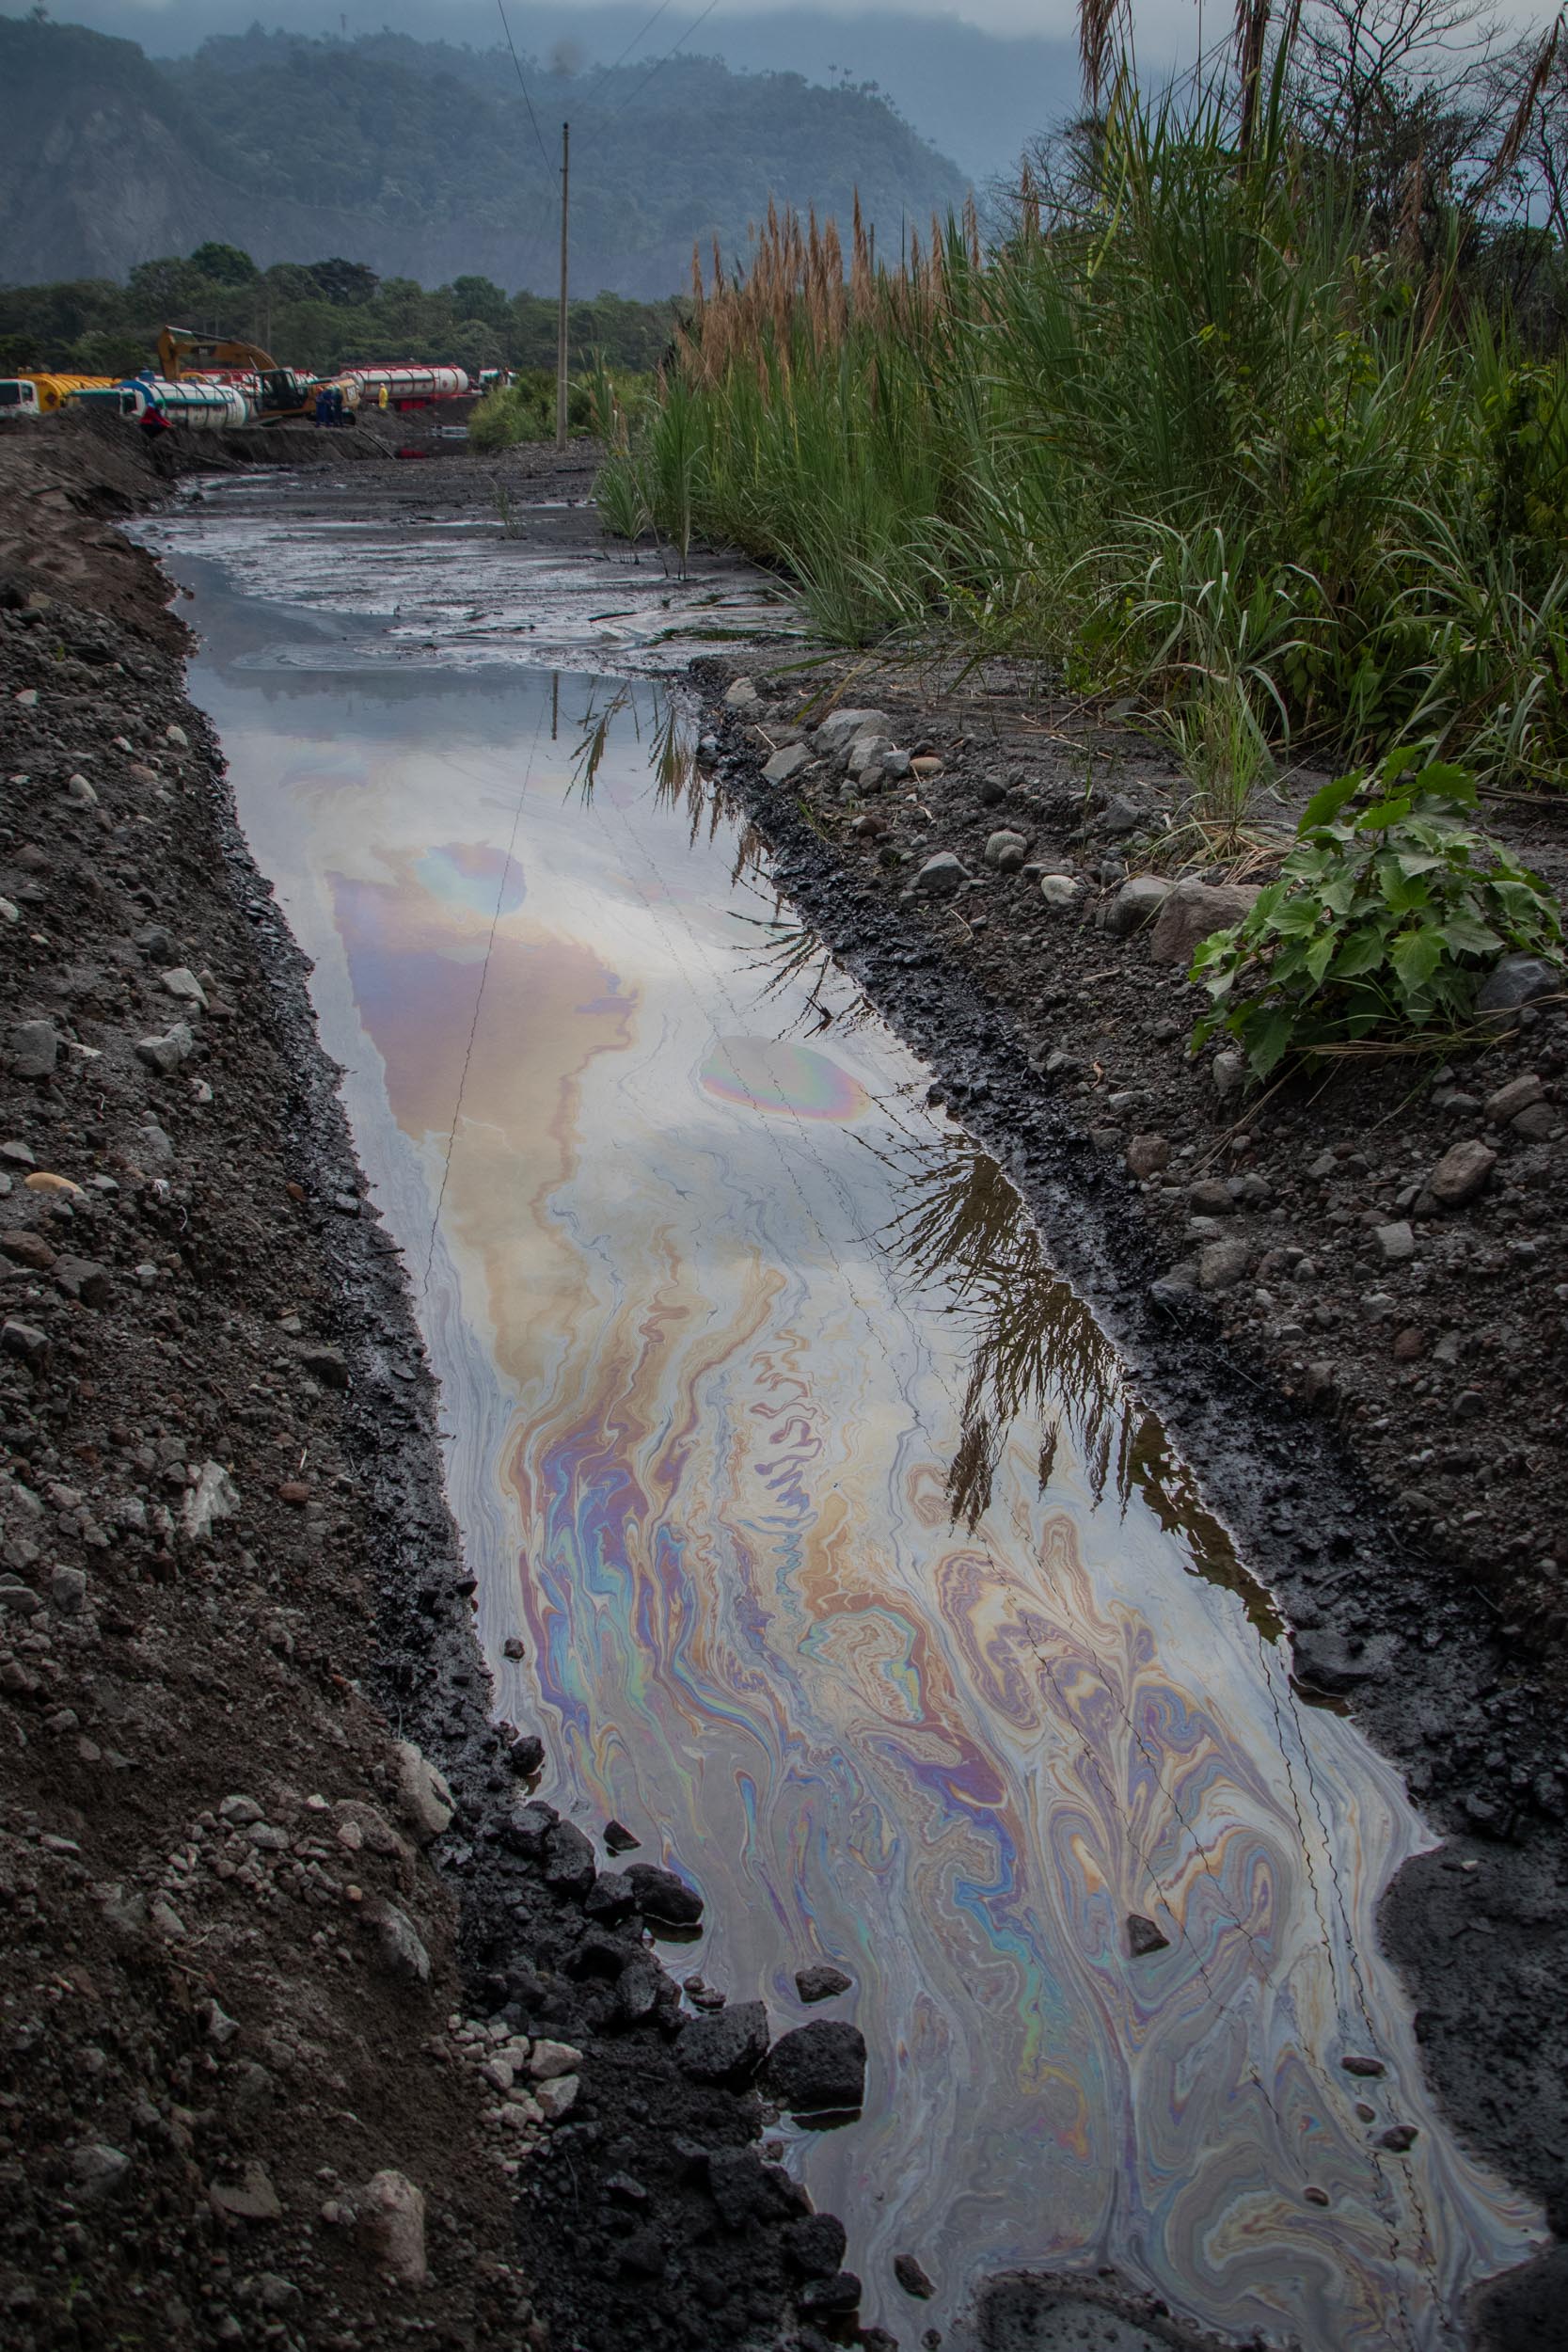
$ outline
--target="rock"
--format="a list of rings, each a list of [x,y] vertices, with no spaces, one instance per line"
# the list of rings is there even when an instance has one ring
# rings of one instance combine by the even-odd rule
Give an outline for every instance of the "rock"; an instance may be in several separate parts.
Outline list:
[[[56,1254],[42,1235],[25,1228],[19,1228],[0,1234],[0,1251],[14,1262],[38,1272],[47,1272],[54,1265]]]
[[[1510,1121],[1512,1131],[1525,1140],[1540,1140],[1553,1137],[1560,1132],[1561,1123],[1560,1113],[1553,1105],[1544,1101],[1527,1106]]]
[[[87,1197],[81,1185],[53,1171],[36,1168],[24,1179],[25,1187],[32,1192],[71,1199],[83,1199]]]
[[[110,1269],[97,1262],[67,1254],[57,1257],[52,1269],[53,1279],[65,1294],[96,1310],[102,1310],[109,1305],[114,1291]]]
[[[544,1741],[538,1735],[525,1734],[515,1740],[508,1752],[508,1761],[512,1770],[523,1777],[530,1777],[541,1772],[545,1758]]]
[[[79,772],[74,772],[68,779],[65,791],[67,801],[76,806],[87,808],[95,807],[99,804],[99,795],[88,778]]]
[[[1165,878],[1150,875],[1137,875],[1123,882],[1105,911],[1105,929],[1113,937],[1128,937],[1154,920],[1170,894],[1172,885]]]
[[[125,2185],[131,2170],[131,2159],[127,2154],[107,2143],[90,2142],[78,2146],[72,2153],[70,2168],[73,2192],[77,2198],[90,2201],[97,2201],[112,2196]]]
[[[50,1603],[55,1610],[63,1615],[75,1615],[82,1610],[87,1591],[87,1578],[84,1571],[75,1567],[61,1565],[53,1570],[50,1581]]]
[[[636,1909],[636,1893],[623,1871],[600,1872],[584,1899],[584,1915],[598,1924],[608,1926],[617,1925]]]
[[[597,1873],[596,1859],[592,1842],[575,1823],[562,1820],[551,1827],[543,1841],[542,1870],[546,1883],[567,1895],[585,1896],[594,1885]]]
[[[1379,2137],[1379,2145],[1392,2153],[1402,2153],[1414,2144],[1418,2136],[1418,2128],[1408,2124],[1398,2124],[1386,2129]]]
[[[403,1740],[397,1746],[399,1784],[404,1809],[421,1844],[428,1842],[447,1830],[455,1811],[455,1801],[444,1777],[413,1742]]]
[[[703,1915],[703,1899],[695,1891],[673,1872],[655,1866],[639,1864],[629,1866],[626,1875],[633,1887],[639,1911],[648,1917],[673,1926],[698,1925]]]
[[[135,1050],[138,1057],[161,1074],[173,1074],[191,1056],[196,1048],[193,1033],[184,1022],[176,1022],[165,1035],[150,1037],[137,1041]]]
[[[1497,1163],[1497,1154],[1479,1139],[1465,1139],[1452,1146],[1427,1176],[1425,1189],[1431,1200],[1446,1209],[1465,1205],[1484,1188]]]
[[[1014,830],[1004,828],[992,833],[987,839],[983,854],[986,865],[1006,871],[1016,871],[1022,866],[1028,849],[1027,836]]]
[[[544,2082],[574,2073],[580,2065],[583,2057],[580,2049],[562,2042],[546,2039],[537,2039],[532,2042],[528,2062],[528,2072],[534,2082]]]
[[[256,2161],[245,2165],[240,2183],[214,2181],[208,2185],[209,2203],[219,2217],[260,2223],[277,2222],[282,2218],[282,2206],[264,2167]]]
[[[567,2074],[550,2079],[538,2085],[533,2095],[546,2121],[553,2123],[561,2121],[576,2103],[580,2090],[580,2077],[575,2074]]]
[[[503,1841],[510,1850],[531,1861],[542,1860],[545,1837],[560,1818],[554,1807],[541,1800],[534,1799],[514,1808],[503,1829]]]
[[[959,858],[950,851],[940,851],[927,858],[915,876],[911,886],[915,896],[943,898],[952,897],[972,879]]]
[[[345,1358],[340,1350],[325,1344],[310,1344],[301,1351],[299,1360],[304,1371],[325,1387],[346,1391],[349,1384],[349,1371]]]
[[[1149,949],[1152,960],[1188,969],[1199,945],[1213,932],[1241,923],[1259,895],[1257,887],[1237,884],[1211,885],[1191,878],[1177,882],[1161,906],[1150,936]]]
[[[833,2319],[841,2318],[854,2312],[862,2299],[862,2282],[856,2274],[842,2269],[830,2278],[808,2282],[798,2296],[798,2306],[803,2315],[810,2317],[817,2314]]]
[[[764,780],[776,785],[787,783],[809,760],[810,755],[803,744],[796,743],[784,747],[773,754],[764,767],[762,772]]]
[[[208,998],[196,975],[185,966],[177,966],[161,972],[161,983],[166,993],[182,1001],[192,1003],[202,1009],[207,1009]]]
[[[1158,1134],[1133,1135],[1126,1148],[1126,1164],[1130,1173],[1141,1181],[1148,1179],[1167,1167],[1170,1157],[1170,1145],[1167,1138]]]
[[[1414,1231],[1406,1219],[1374,1228],[1373,1240],[1385,1263],[1392,1263],[1404,1262],[1414,1258],[1416,1248]]]
[[[10,1165],[30,1168],[35,1166],[35,1156],[30,1148],[20,1139],[10,1138],[0,1142],[0,1159]]]
[[[841,2021],[816,2021],[783,2035],[770,2051],[765,2071],[765,2085],[780,2105],[797,2113],[851,2110],[863,2105],[866,2054],[863,2037],[856,2026]]]
[[[1324,1359],[1308,1362],[1300,1377],[1299,1391],[1304,1403],[1315,1405],[1334,1395],[1338,1383],[1337,1368],[1333,1362]]]
[[[1125,835],[1136,831],[1146,820],[1146,811],[1127,796],[1118,794],[1112,798],[1099,817],[1100,829],[1113,835]]]
[[[900,2254],[895,2257],[893,2266],[895,2277],[899,2286],[907,2295],[918,2299],[929,2299],[935,2291],[934,2283],[916,2258],[908,2254]]]
[[[1418,1360],[1426,1355],[1429,1343],[1427,1334],[1418,1327],[1405,1327],[1396,1334],[1391,1347],[1395,1361],[1409,1362]]]
[[[895,748],[886,737],[874,731],[865,731],[856,736],[849,744],[846,759],[846,770],[850,778],[862,781],[869,787],[875,777],[880,777],[885,759]]]
[[[52,1022],[45,1019],[36,1019],[14,1025],[7,1034],[7,1055],[11,1074],[20,1079],[38,1079],[53,1074],[58,1061],[61,1041]]]
[[[403,2284],[412,2286],[423,2285],[429,2274],[425,2245],[425,2200],[421,2191],[401,2172],[387,2169],[373,2175],[358,2197],[358,2230],[371,2257]]]
[[[641,1841],[617,1819],[612,1819],[606,1824],[603,1834],[603,1842],[610,1852],[619,1853],[639,1849]]]
[[[40,1328],[15,1318],[8,1318],[0,1327],[0,1351],[19,1359],[36,1371],[47,1362],[50,1353],[50,1344],[47,1335]]]
[[[1342,2070],[1355,2077],[1371,2079],[1383,2077],[1387,2071],[1385,2062],[1375,2058],[1354,2054],[1347,2054],[1338,2061]]]
[[[1227,1049],[1216,1054],[1212,1066],[1212,1079],[1216,1093],[1224,1099],[1240,1090],[1245,1083],[1246,1072],[1244,1057],[1239,1052]]]
[[[179,751],[183,751],[189,749],[189,738],[185,730],[178,723],[169,723],[165,729],[165,739],[172,747]]]
[[[726,707],[733,709],[747,709],[757,704],[760,699],[755,684],[749,676],[737,676],[728,687],[723,699]]]
[[[1220,1179],[1201,1179],[1189,1186],[1186,1197],[1189,1210],[1195,1214],[1209,1216],[1227,1216],[1233,1214],[1236,1203],[1226,1184]]]
[[[242,1501],[238,1490],[224,1466],[210,1460],[201,1464],[195,1486],[187,1489],[181,1508],[182,1524],[188,1538],[194,1541],[205,1540],[216,1520],[235,1516]]]
[[[795,1985],[799,1996],[803,2003],[814,2004],[838,1995],[851,1989],[852,1979],[843,1971],[829,1963],[816,1963],[796,1971]]]
[[[1295,1676],[1313,1688],[1333,1695],[1342,1695],[1364,1682],[1382,1678],[1397,1655],[1398,1644],[1393,1636],[1347,1636],[1325,1630],[1297,1630],[1292,1639]]]
[[[156,1122],[149,1120],[133,1136],[133,1148],[138,1160],[151,1167],[165,1167],[172,1164],[175,1154],[171,1138]]]
[[[1475,1013],[1484,1026],[1502,1033],[1517,1027],[1519,1012],[1524,1007],[1561,992],[1566,984],[1563,970],[1540,959],[1522,954],[1510,954],[1500,959],[1481,985],[1475,1001]]]
[[[414,1924],[397,1905],[388,1902],[383,1905],[374,1920],[379,1961],[387,1973],[405,1982],[424,1984],[429,1982],[431,1968],[429,1954]]]
[[[1129,1914],[1126,1924],[1130,1955],[1133,1958],[1147,1957],[1169,1947],[1169,1939],[1152,1920],[1143,1915]]]
[[[1080,881],[1071,876],[1059,873],[1047,873],[1040,878],[1039,888],[1042,898],[1053,909],[1065,912],[1074,907],[1081,898],[1084,886]]]
[[[769,2037],[766,2008],[761,2001],[736,2003],[720,2011],[696,2018],[686,2025],[674,2048],[679,2068],[695,2081],[737,2084],[751,2080],[768,2055]]]
[[[219,1807],[220,1819],[230,1827],[243,1829],[263,1821],[265,1818],[263,1808],[250,1796],[240,1792],[224,1797]]]
[[[1207,1294],[1233,1288],[1249,1271],[1254,1256],[1252,1246],[1240,1238],[1227,1238],[1207,1244],[1199,1252],[1197,1262],[1197,1286]]]
[[[800,2274],[808,2278],[832,2278],[840,2268],[847,2249],[847,2233],[836,2217],[830,2214],[812,2214],[789,2222],[780,2233],[780,2246],[785,2260]]]
[[[821,723],[816,731],[817,741],[828,749],[837,743],[847,743],[861,732],[886,731],[891,723],[887,714],[878,709],[846,709],[832,711]]]
[[[1528,1073],[1515,1077],[1487,1098],[1484,1106],[1486,1118],[1495,1124],[1504,1124],[1514,1119],[1517,1114],[1541,1101],[1544,1092],[1543,1081],[1536,1073]]]
[[[515,1661],[525,1660],[528,1654],[527,1645],[522,1637],[515,1635],[509,1635],[502,1644],[502,1652],[506,1659]]]

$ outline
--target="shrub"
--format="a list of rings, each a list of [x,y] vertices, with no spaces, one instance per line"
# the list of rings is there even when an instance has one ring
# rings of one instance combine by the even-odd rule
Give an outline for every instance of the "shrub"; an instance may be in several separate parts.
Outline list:
[[[1470,1015],[1480,981],[1500,953],[1520,948],[1561,961],[1561,919],[1544,882],[1468,821],[1478,798],[1470,774],[1407,747],[1391,755],[1380,770],[1350,773],[1324,787],[1307,805],[1278,880],[1263,889],[1244,920],[1202,943],[1190,976],[1206,989],[1213,1006],[1193,1031],[1193,1051],[1220,1030],[1237,1039],[1256,1077],[1265,1076],[1288,1056],[1370,1040],[1447,1041]]]

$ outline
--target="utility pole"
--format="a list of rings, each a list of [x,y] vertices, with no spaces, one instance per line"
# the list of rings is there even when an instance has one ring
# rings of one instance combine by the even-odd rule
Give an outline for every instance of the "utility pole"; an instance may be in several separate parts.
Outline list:
[[[556,444],[558,452],[564,452],[567,444],[567,371],[569,123],[563,123],[562,155],[561,254],[558,326]]]

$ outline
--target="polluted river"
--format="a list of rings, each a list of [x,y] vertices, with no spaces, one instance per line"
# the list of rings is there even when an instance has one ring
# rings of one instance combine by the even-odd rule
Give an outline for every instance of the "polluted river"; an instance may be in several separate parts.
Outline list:
[[[911,2344],[964,2341],[964,2311],[984,2280],[1018,2268],[1117,2276],[1197,2327],[1315,2352],[1459,2346],[1465,2293],[1541,2242],[1536,2211],[1467,2154],[1424,2087],[1408,2002],[1373,1928],[1386,1883],[1433,1837],[1353,1718],[1303,1701],[1281,1625],[995,1165],[927,1095],[930,1078],[775,895],[763,846],[702,787],[681,703],[652,672],[741,627],[781,626],[777,598],[740,575],[641,599],[659,626],[598,623],[603,568],[515,557],[516,590],[476,616],[464,532],[299,518],[249,482],[214,486],[142,532],[184,588],[200,645],[191,690],[218,728],[250,848],[313,967],[312,995],[376,1204],[401,1249],[443,1396],[442,1443],[499,1713],[545,1738],[544,1795],[594,1836],[613,1816],[704,1895],[704,1930],[670,1964],[768,2010],[775,2032],[819,2014],[853,2019],[871,2053],[865,2110],[829,2130],[779,2123],[784,2162],[847,2226],[865,2318]],[[824,2009],[801,2007],[795,1972],[826,1962],[852,1982]],[[895,2282],[895,2257],[914,2255],[936,2291],[915,2302]]]

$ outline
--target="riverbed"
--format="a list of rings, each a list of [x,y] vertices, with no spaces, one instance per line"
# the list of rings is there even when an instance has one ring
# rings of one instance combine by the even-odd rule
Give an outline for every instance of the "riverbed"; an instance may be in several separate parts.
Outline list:
[[[1374,1936],[1376,1902],[1403,1860],[1431,1843],[1398,1778],[1346,1718],[1301,1701],[1278,1619],[1080,1301],[1060,1282],[1006,1176],[927,1096],[929,1078],[774,895],[763,849],[700,785],[679,706],[650,677],[604,675],[703,617],[650,589],[613,645],[550,624],[562,586],[505,543],[478,619],[463,534],[339,528],[332,540],[272,521],[259,567],[255,490],[235,485],[150,530],[206,641],[191,687],[220,730],[249,842],[315,970],[314,999],[375,1200],[402,1250],[442,1388],[448,1468],[501,1713],[546,1739],[545,1795],[593,1833],[612,1816],[700,1887],[707,1918],[675,1971],[768,2005],[776,2032],[812,2013],[853,2017],[872,2052],[864,2113],[831,2132],[777,2127],[786,2162],[847,2223],[865,2311],[908,2342],[951,2324],[985,2278],[1017,2265],[1117,2274],[1200,2324],[1307,2348],[1457,2345],[1462,2293],[1539,2242],[1535,2213],[1464,2153],[1423,2088],[1407,2001]],[[826,2011],[801,2009],[794,1971],[826,1960],[853,1980]],[[917,2256],[937,2292],[918,2306],[894,2281],[895,2255]]]

